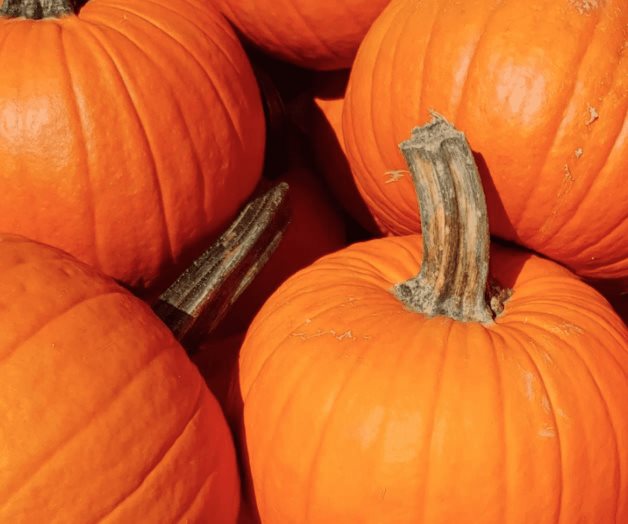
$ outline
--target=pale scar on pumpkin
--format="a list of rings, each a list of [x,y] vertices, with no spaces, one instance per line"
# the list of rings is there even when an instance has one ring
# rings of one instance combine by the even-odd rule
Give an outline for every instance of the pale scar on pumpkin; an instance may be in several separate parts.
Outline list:
[[[404,175],[409,174],[409,171],[405,170],[392,170],[384,173],[385,174],[383,175],[388,177],[386,181],[383,183],[388,184],[396,182],[397,182],[402,179]]]
[[[571,0],[571,3],[577,10],[581,15],[589,14],[591,12],[600,7],[600,0]]]
[[[589,126],[599,118],[599,114],[596,108],[590,105],[587,106],[588,115],[588,119],[585,123],[585,125]]]

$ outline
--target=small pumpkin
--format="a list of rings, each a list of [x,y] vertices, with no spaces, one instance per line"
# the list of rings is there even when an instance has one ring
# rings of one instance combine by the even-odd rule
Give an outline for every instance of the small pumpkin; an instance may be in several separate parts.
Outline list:
[[[377,20],[362,43],[351,74],[343,117],[347,153],[359,190],[384,231],[401,235],[419,231],[420,226],[412,180],[397,146],[411,126],[428,121],[430,109],[439,112],[465,133],[476,156],[486,193],[492,233],[535,250],[567,266],[580,275],[593,278],[619,278],[628,276],[628,221],[626,217],[628,186],[624,180],[628,158],[628,56],[626,44],[628,9],[625,0],[591,1],[586,0],[476,1],[462,3],[456,0],[394,0]]]
[[[264,51],[283,60],[311,69],[328,70],[345,68],[350,66],[361,41],[373,21],[390,0],[344,0],[340,2],[323,2],[318,0],[212,0],[241,32],[248,39]]]
[[[248,460],[248,483],[262,523],[305,522],[471,524],[628,522],[628,330],[599,293],[561,266],[532,254],[494,245],[490,251],[492,277],[489,281],[489,235],[486,208],[479,176],[466,140],[439,118],[402,145],[420,197],[423,234],[362,242],[323,258],[289,279],[265,304],[246,335],[239,362],[240,389],[244,404],[241,438]]]
[[[6,44],[0,51],[0,210],[0,229],[57,246],[141,292],[159,290],[169,277],[183,268],[212,238],[218,235],[252,192],[261,175],[265,130],[259,91],[247,58],[229,23],[212,7],[194,0],[154,1],[89,0],[74,12],[71,0],[54,1],[5,0],[0,18],[0,32]]]
[[[110,280],[62,251],[15,236],[1,235],[0,240],[0,398],[0,446],[2,453],[0,472],[0,521],[10,523],[109,521],[123,523],[188,521],[234,523],[239,509],[239,480],[232,437],[218,404],[183,349],[147,305]]]

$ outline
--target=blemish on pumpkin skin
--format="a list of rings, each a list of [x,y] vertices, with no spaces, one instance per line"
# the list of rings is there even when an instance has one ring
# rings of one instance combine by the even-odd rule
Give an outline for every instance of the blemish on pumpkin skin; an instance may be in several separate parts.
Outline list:
[[[349,340],[355,341],[358,340],[371,340],[372,337],[368,335],[363,335],[357,336],[353,334],[352,330],[348,330],[341,332],[334,330],[335,329],[325,330],[318,329],[312,333],[301,331],[291,333],[291,336],[299,338],[304,341],[324,336],[331,336],[340,341]]]
[[[383,183],[388,184],[396,182],[397,182],[402,179],[405,174],[409,174],[410,173],[406,170],[393,170],[389,171],[387,171],[384,175],[390,177]]]
[[[541,437],[546,438],[555,438],[556,436],[556,431],[554,427],[550,425],[545,425],[538,431],[538,435]]]
[[[584,330],[579,326],[566,322],[564,322],[551,327],[550,330],[552,333],[565,335],[568,336],[576,334],[583,334]]]
[[[529,400],[533,400],[535,396],[534,388],[535,378],[534,374],[529,371],[523,371],[522,378],[524,383],[525,395]]]
[[[600,7],[601,0],[571,0],[571,4],[576,8],[581,15],[585,15]]]
[[[577,159],[581,158],[583,154],[583,149],[580,147],[575,150],[575,155]]]
[[[589,117],[585,124],[587,126],[591,125],[594,122],[599,118],[599,114],[594,106],[588,105],[587,109],[589,114]]]

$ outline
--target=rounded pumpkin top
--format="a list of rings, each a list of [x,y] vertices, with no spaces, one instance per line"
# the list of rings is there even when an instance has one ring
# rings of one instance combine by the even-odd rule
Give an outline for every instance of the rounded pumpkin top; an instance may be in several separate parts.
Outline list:
[[[410,311],[391,292],[393,286],[415,274],[423,256],[418,235],[363,242],[322,258],[284,283],[262,308],[248,332],[241,351],[239,371],[241,396],[244,400],[244,434],[250,465],[250,481],[262,520],[269,523],[300,522],[447,523],[560,522],[628,522],[628,414],[624,406],[628,393],[628,330],[601,296],[561,266],[530,254],[494,247],[491,253],[493,276],[513,293],[493,323],[461,322],[442,316],[430,317]]]
[[[214,0],[214,2],[246,37],[269,54],[301,66],[313,69],[330,70],[345,68],[350,66],[360,43],[373,21],[390,0],[345,0],[332,2],[316,0]]]
[[[250,64],[231,26],[214,8],[196,0],[152,1],[89,0],[73,15],[37,20],[0,18],[0,30],[6,37],[0,49],[0,148],[0,229],[60,247],[139,291],[160,287],[168,277],[177,273],[222,230],[251,193],[261,176],[265,131],[259,91]]]
[[[466,133],[483,176],[492,233],[524,245],[565,264],[581,275],[603,278],[628,276],[627,216],[628,186],[623,180],[628,162],[628,58],[626,40],[628,9],[624,0],[591,1],[577,0],[521,0],[459,2],[455,0],[395,0],[377,19],[362,43],[351,74],[343,118],[347,153],[360,191],[385,231],[395,234],[406,234],[420,230],[414,189],[397,145],[411,127],[428,121],[430,109],[440,113]]]
[[[239,484],[233,445],[222,412],[197,371],[172,335],[145,304],[110,280],[58,250],[14,236],[1,235],[0,240],[0,404],[3,419],[0,423],[0,521],[5,522],[93,522],[101,520],[132,523],[190,521],[235,522],[239,504]]]

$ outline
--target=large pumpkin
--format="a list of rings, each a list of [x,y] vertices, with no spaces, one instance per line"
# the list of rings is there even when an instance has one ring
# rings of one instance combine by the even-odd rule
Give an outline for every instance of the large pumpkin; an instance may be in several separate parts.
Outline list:
[[[0,18],[0,32],[5,42],[0,54],[0,230],[17,233],[58,246],[138,290],[152,287],[159,275],[179,269],[225,226],[252,191],[260,177],[264,143],[264,121],[257,84],[243,50],[227,21],[211,7],[195,0],[151,1],[88,0],[76,14],[43,13],[47,19]],[[5,0],[5,9],[19,17],[24,0]],[[48,3],[48,8],[63,8],[64,2]]]
[[[307,68],[328,70],[344,68],[350,66],[360,43],[373,21],[390,0],[343,0],[339,1],[301,0],[212,0],[247,38],[266,52],[282,59]]]
[[[412,182],[396,146],[411,126],[427,121],[429,109],[441,113],[467,134],[483,176],[493,233],[526,246],[563,263],[582,275],[600,278],[628,276],[628,221],[626,217],[628,186],[624,181],[628,160],[628,58],[626,42],[628,6],[624,0],[591,1],[579,0],[479,0],[460,2],[456,0],[395,0],[373,25],[360,47],[349,84],[343,119],[347,152],[359,189],[385,231],[400,235],[415,232],[420,228]]]
[[[628,523],[628,331],[602,296],[563,267],[534,255],[495,246],[491,253],[492,275],[500,283],[487,286],[488,227],[479,180],[471,180],[473,159],[455,135],[421,151],[419,134],[406,151],[421,190],[425,249],[420,248],[421,236],[394,237],[357,244],[321,259],[286,282],[265,304],[248,331],[241,353],[239,369],[241,394],[244,401],[242,437],[249,463],[249,482],[262,522],[462,524],[569,523]],[[419,277],[409,280],[421,264]]]
[[[60,251],[21,238],[0,236],[0,412],[0,521],[8,523],[81,523],[101,521],[135,524],[141,522],[235,522],[239,504],[239,483],[233,444],[221,410],[186,353],[148,307],[112,281]]]

